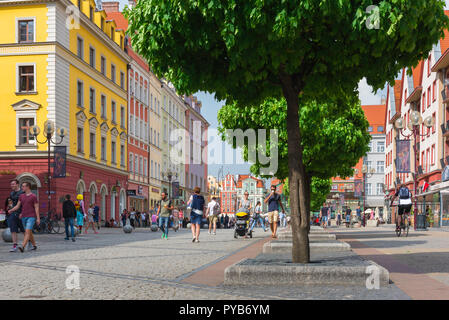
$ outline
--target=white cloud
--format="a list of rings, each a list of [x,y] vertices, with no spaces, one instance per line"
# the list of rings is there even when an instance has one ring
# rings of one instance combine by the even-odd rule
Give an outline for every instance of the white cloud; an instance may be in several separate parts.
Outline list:
[[[383,92],[380,90],[375,94],[372,89],[372,87],[368,85],[365,78],[359,82],[359,96],[362,105],[371,105],[380,104]]]

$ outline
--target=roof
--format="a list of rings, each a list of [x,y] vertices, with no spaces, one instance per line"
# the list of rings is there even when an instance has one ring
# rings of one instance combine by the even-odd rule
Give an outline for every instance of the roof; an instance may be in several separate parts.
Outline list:
[[[259,188],[263,188],[264,186],[263,181],[252,176],[248,175],[239,175],[238,177],[237,186],[235,187],[240,188],[242,188],[242,184],[243,180],[249,179],[249,178],[254,180],[258,182],[257,183],[256,187]]]
[[[116,24],[118,28],[123,29],[125,32],[128,28],[128,22],[121,12],[107,12],[107,19],[115,21]]]
[[[386,104],[382,104],[380,105],[362,105],[362,108],[368,121],[370,126],[374,129],[373,130],[370,134],[385,134],[385,116],[384,118],[386,108]],[[383,131],[378,132],[378,130],[379,125],[383,127]]]

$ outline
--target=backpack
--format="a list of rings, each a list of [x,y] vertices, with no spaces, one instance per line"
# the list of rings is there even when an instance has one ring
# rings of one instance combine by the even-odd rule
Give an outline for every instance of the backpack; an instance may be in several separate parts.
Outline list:
[[[401,187],[399,190],[399,198],[402,199],[408,199],[409,197],[409,189],[405,187]]]
[[[218,202],[216,202],[212,209],[213,216],[214,215],[218,215],[220,212],[220,206]]]

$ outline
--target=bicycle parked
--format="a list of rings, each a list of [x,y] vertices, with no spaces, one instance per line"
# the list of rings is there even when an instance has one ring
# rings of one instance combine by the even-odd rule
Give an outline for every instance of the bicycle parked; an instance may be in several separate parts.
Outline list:
[[[41,216],[40,223],[38,226],[37,223],[34,227],[33,232],[36,233],[42,234],[46,233],[51,234],[51,233],[58,234],[62,234],[63,232],[60,225],[61,217],[57,214],[55,209],[54,208],[51,212],[47,212],[47,216]]]

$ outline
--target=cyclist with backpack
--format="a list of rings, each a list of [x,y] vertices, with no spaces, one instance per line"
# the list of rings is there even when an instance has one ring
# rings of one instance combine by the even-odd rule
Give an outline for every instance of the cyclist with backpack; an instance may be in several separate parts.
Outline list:
[[[208,203],[206,214],[208,218],[209,224],[209,229],[208,233],[211,234],[212,224],[213,226],[213,234],[216,235],[216,227],[218,219],[218,215],[220,214],[220,206],[218,202],[217,201],[216,197],[212,197],[212,201]]]
[[[409,189],[403,184],[402,184],[398,190],[396,192],[391,201],[391,205],[392,205],[395,198],[399,196],[398,215],[397,223],[396,225],[397,227],[402,225],[402,216],[404,213],[409,214],[411,210],[412,204],[412,195]]]

